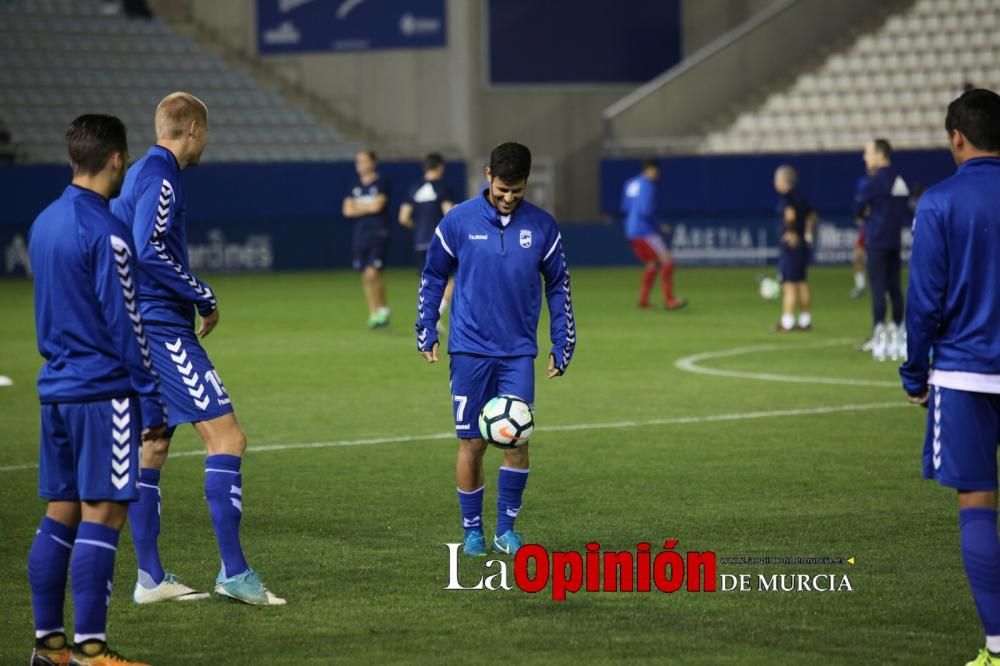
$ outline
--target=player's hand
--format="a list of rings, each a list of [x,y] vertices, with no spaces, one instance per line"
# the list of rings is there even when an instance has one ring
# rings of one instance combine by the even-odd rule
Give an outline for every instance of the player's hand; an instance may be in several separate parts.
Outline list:
[[[812,246],[814,241],[814,237],[812,231],[806,231],[804,235],[804,240],[807,245]]]
[[[789,232],[785,232],[782,238],[790,248],[796,248],[799,244],[799,240],[796,234]]]
[[[141,434],[142,441],[151,441],[161,439],[166,439],[168,430],[167,424],[162,424],[151,428],[144,429]]]
[[[219,309],[217,308],[207,315],[202,316],[200,325],[196,335],[200,338],[204,338],[218,325],[219,319]]]
[[[918,395],[907,395],[907,401],[911,404],[918,405],[927,408],[929,403],[929,397],[930,393],[929,390],[925,390],[922,394]]]
[[[437,363],[439,359],[438,354],[439,343],[435,342],[432,346],[431,351],[420,351],[421,354],[430,364]]]
[[[547,376],[549,379],[560,376],[562,373],[562,371],[556,367],[554,355],[550,354],[548,364],[547,372]]]
[[[669,236],[672,232],[672,225],[664,223],[659,225],[660,231],[664,234]]]

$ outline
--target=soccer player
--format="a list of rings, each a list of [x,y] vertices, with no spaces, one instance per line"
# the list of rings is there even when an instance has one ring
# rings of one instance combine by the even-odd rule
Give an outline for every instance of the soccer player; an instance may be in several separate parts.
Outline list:
[[[136,298],[134,248],[127,227],[109,211],[109,199],[120,191],[128,163],[126,129],[117,117],[85,114],[74,120],[65,134],[74,177],[61,196],[38,216],[29,232],[29,249],[34,275],[35,322],[38,348],[45,361],[38,377],[41,418],[39,495],[49,502],[27,559],[37,642],[30,663],[35,666],[138,664],[107,648],[106,626],[119,534],[127,516],[127,505],[137,499],[138,452],[141,438],[162,436],[166,418]],[[71,580],[75,635],[72,650],[68,644],[62,619],[68,567]]]
[[[650,308],[649,297],[658,271],[661,277],[661,284],[666,310],[676,310],[686,305],[686,300],[675,298],[673,282],[674,264],[671,253],[660,234],[655,208],[656,202],[655,189],[660,177],[660,168],[657,161],[649,159],[643,162],[640,174],[626,181],[622,195],[621,208],[625,216],[625,228],[626,236],[635,255],[645,265],[640,290],[638,304],[640,308]]]
[[[929,189],[919,201],[916,213],[907,303],[908,359],[899,372],[909,401],[929,407],[923,457],[923,475],[958,491],[961,554],[974,601],[986,634],[986,646],[968,666],[1000,665],[1000,544],[997,533],[997,445],[1000,440],[1000,270],[1000,108],[1000,96],[989,90],[973,89],[949,104],[945,122],[951,152],[958,167],[956,175]]]
[[[550,379],[564,374],[575,350],[576,336],[568,269],[558,228],[552,215],[523,200],[531,165],[531,151],[517,143],[502,143],[492,151],[486,174],[489,186],[482,194],[453,208],[440,223],[429,248],[418,297],[417,348],[429,363],[438,362],[437,309],[450,274],[455,274],[455,289],[450,322],[449,354],[453,409],[459,445],[456,467],[458,501],[464,530],[464,554],[475,558],[487,555],[482,523],[482,510],[485,487],[483,460],[487,445],[477,429],[478,414],[491,398],[502,393],[516,396],[531,404],[534,399],[533,359],[538,353],[536,334],[541,304],[542,278],[550,315],[551,352],[548,357],[547,375]],[[523,542],[514,530],[529,472],[528,444],[505,451],[498,478],[497,525],[491,545],[495,551],[513,556]]]
[[[178,424],[191,423],[209,452],[205,460],[205,493],[222,561],[215,587],[216,594],[254,605],[279,605],[285,602],[268,591],[244,557],[239,531],[243,507],[241,464],[247,438],[237,421],[228,394],[218,374],[199,342],[215,328],[219,320],[218,304],[211,288],[192,274],[188,265],[186,234],[186,209],[181,170],[198,164],[207,143],[208,117],[206,105],[186,92],[171,93],[158,104],[155,114],[156,145],[129,170],[120,196],[112,202],[112,211],[130,227],[138,254],[140,310],[146,322],[153,363],[160,376],[162,397],[168,408],[169,430],[164,437],[143,444],[139,499],[129,513],[139,570],[133,598],[136,603],[205,598],[207,593],[197,593],[162,568],[157,542],[160,529],[160,474],[166,460],[173,431]],[[196,333],[194,328],[196,312],[202,317]]]
[[[377,159],[374,150],[364,150],[356,154],[355,167],[358,178],[352,187],[351,194],[343,199],[342,212],[346,218],[355,220],[352,245],[353,249],[352,266],[361,273],[363,288],[369,311],[368,328],[377,328],[387,326],[389,322],[390,310],[387,306],[384,281],[381,272],[385,263],[389,232],[388,204],[390,191],[388,183],[377,172]]]
[[[867,142],[863,155],[866,167],[871,176],[856,196],[854,210],[855,218],[868,211],[865,224],[868,273],[871,295],[873,322],[872,345],[876,358],[883,359],[887,356],[898,355],[906,343],[901,338],[904,308],[901,286],[901,230],[910,220],[909,201],[910,191],[904,179],[891,165],[892,148],[887,139],[879,138]],[[889,326],[885,325],[887,292],[892,303],[892,320]]]
[[[399,222],[403,226],[414,230],[414,241],[418,270],[422,271],[426,261],[427,251],[439,221],[453,208],[455,199],[450,187],[443,180],[445,165],[444,158],[438,153],[430,153],[424,159],[424,179],[411,188],[399,210]],[[442,315],[450,302],[454,286],[454,281],[450,278],[440,305]]]
[[[781,319],[775,331],[786,332],[796,329],[796,307],[799,311],[797,325],[799,330],[809,330],[811,326],[811,296],[807,280],[810,247],[812,243],[817,217],[810,204],[797,189],[798,175],[795,169],[787,164],[776,168],[774,176],[774,188],[781,198],[778,205],[780,246],[779,261],[779,270],[783,296],[783,307]]]

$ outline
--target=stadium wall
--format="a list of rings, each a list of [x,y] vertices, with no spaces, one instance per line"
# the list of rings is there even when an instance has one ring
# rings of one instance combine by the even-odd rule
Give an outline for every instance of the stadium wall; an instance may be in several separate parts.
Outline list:
[[[285,79],[319,97],[350,124],[351,137],[397,157],[414,158],[431,149],[463,157],[470,164],[469,175],[477,182],[487,152],[501,140],[521,140],[552,165],[553,212],[561,219],[597,219],[598,161],[601,156],[601,111],[633,89],[635,85],[491,86],[487,80],[487,2],[447,1],[447,42],[444,48],[341,53],[319,53],[267,56],[261,60]],[[682,0],[682,52],[687,52],[728,30],[769,4],[771,0]],[[188,2],[187,16],[220,37],[233,50],[255,58],[257,51],[254,0],[215,0],[211,2]],[[606,3],[591,0],[590,13],[599,17],[615,10]]]
[[[257,271],[347,268],[350,264],[352,224],[340,215],[341,200],[353,180],[353,164],[347,162],[318,164],[207,164],[184,172],[192,263],[198,271]],[[727,265],[770,263],[776,257],[777,231],[772,175],[775,167],[786,162],[799,168],[803,191],[822,217],[816,257],[819,263],[849,263],[856,233],[850,214],[853,189],[863,170],[859,153],[827,154],[695,157],[666,158],[662,162],[664,177],[657,194],[664,222],[671,226],[675,255],[680,263]],[[39,165],[0,168],[0,198],[8,203],[0,213],[0,247],[3,251],[2,276],[23,275],[27,266],[26,233],[32,220],[70,181],[66,167]],[[640,170],[637,160],[605,159],[601,164],[600,200],[603,217],[561,226],[567,252],[574,266],[628,265],[634,262],[624,238],[617,210],[623,182]],[[929,186],[953,174],[954,167],[947,151],[897,151],[894,162],[912,185]],[[386,162],[380,169],[392,185],[392,220],[408,185],[421,176],[418,162]],[[393,222],[389,263],[394,266],[413,266],[412,235]],[[445,178],[460,193],[469,177],[464,163],[449,163]]]

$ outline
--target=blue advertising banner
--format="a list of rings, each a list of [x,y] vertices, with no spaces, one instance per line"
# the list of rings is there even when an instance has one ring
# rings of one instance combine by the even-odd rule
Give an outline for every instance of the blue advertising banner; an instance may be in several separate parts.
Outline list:
[[[263,54],[302,52],[340,52],[385,49],[443,47],[446,43],[446,11],[445,0],[257,0],[258,53]]]
[[[489,51],[489,81],[494,84],[543,84],[635,83],[647,81],[679,62],[681,54],[681,17],[680,0],[618,0],[612,4],[605,0],[490,0],[488,9]]]
[[[184,170],[182,175],[188,209],[189,258],[193,271],[224,272],[349,268],[354,223],[341,215],[341,203],[355,179],[353,162],[330,163],[234,164],[211,163]],[[0,167],[0,199],[10,203],[0,211],[0,277],[25,275],[30,272],[27,249],[27,232],[36,215],[63,191],[72,178],[68,167],[42,165]],[[381,162],[378,171],[390,185],[390,245],[388,262],[389,266],[413,266],[415,257],[413,233],[397,224],[398,210],[409,188],[423,179],[423,169],[419,162]],[[466,169],[463,162],[448,162],[444,179],[459,196],[465,191]]]

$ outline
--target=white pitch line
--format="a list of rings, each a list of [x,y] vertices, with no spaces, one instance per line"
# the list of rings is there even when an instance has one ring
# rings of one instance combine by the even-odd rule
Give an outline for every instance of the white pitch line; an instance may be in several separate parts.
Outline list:
[[[771,344],[751,346],[718,351],[705,352],[684,357],[674,362],[677,368],[692,373],[722,377],[796,383],[882,387],[902,389],[900,382],[889,381],[790,375],[707,368],[696,365],[701,361],[742,355],[793,349],[816,349],[840,346],[853,342],[853,338],[841,338],[800,345]]]
[[[654,419],[637,421],[633,420],[601,423],[556,425],[544,427],[544,432],[557,432],[612,429],[624,429],[668,425],[679,425],[793,416],[820,415],[847,412],[902,408],[912,407],[907,402],[899,401],[765,411]],[[249,451],[256,452],[278,451],[392,444],[423,441],[455,439],[455,433],[438,433],[426,435],[373,438],[306,443],[275,444],[249,447]],[[33,469],[37,469],[36,463],[6,466],[0,466],[0,473]],[[205,450],[172,452],[169,458],[204,456]]]

